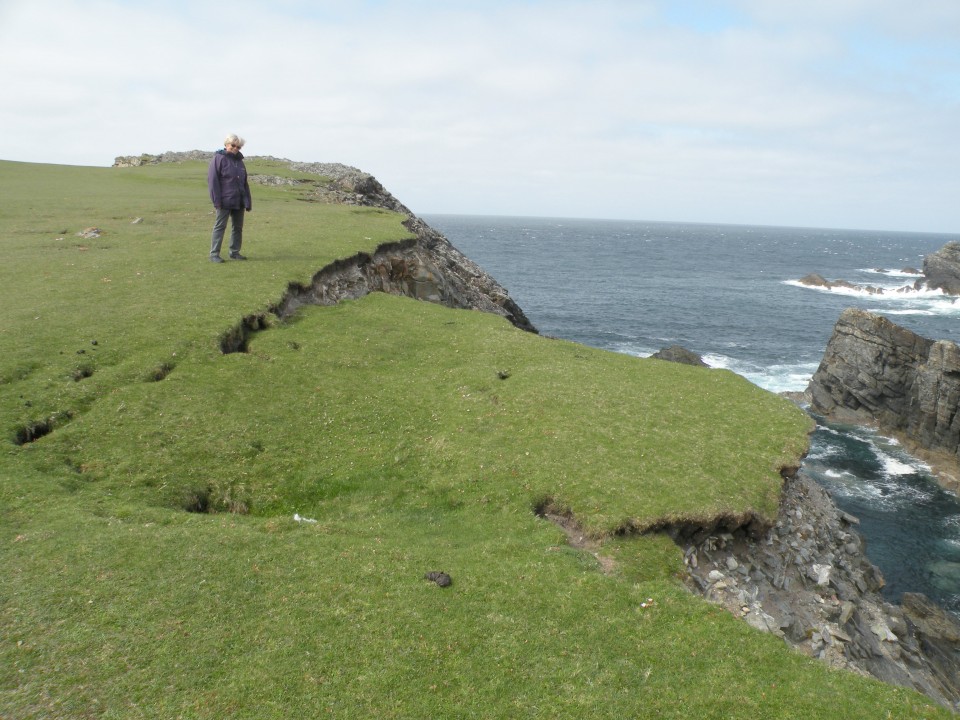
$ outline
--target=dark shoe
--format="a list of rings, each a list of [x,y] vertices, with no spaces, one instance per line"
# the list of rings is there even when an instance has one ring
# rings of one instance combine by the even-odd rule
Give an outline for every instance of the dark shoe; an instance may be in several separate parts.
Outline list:
[[[210,261],[214,263],[222,263],[224,262],[223,258],[217,255],[218,256],[211,255],[210,257]]]
[[[247,258],[239,253],[235,253],[237,254],[230,254],[230,259],[235,260],[246,260]]]

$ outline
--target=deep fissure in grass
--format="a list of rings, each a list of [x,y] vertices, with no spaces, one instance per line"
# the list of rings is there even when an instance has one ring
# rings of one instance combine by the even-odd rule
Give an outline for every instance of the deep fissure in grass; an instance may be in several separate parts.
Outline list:
[[[163,380],[175,369],[175,364],[168,362],[164,362],[153,369],[148,375],[147,379],[152,382],[159,382]]]
[[[14,436],[14,443],[19,446],[30,444],[49,434],[59,425],[72,419],[74,414],[70,411],[65,411],[45,419],[26,424],[17,429]]]
[[[622,538],[636,537],[641,535],[662,534],[670,537],[672,541],[682,548],[692,543],[699,544],[708,538],[719,533],[739,534],[756,541],[764,536],[773,524],[770,519],[748,512],[741,515],[724,514],[701,518],[665,518],[650,524],[641,526],[632,520],[625,520],[607,536]],[[552,522],[565,532],[571,547],[591,550],[596,555],[604,536],[591,536],[584,528],[570,507],[557,503],[553,497],[545,497],[534,504],[533,511],[536,516]]]
[[[78,382],[84,379],[91,377],[94,373],[94,369],[86,366],[85,367],[81,367],[74,370],[71,376],[74,381]]]
[[[438,288],[434,282],[423,280],[418,274],[423,268],[423,261],[412,252],[418,245],[417,238],[381,243],[373,253],[361,252],[349,257],[336,260],[317,271],[309,284],[290,282],[281,298],[266,311],[245,316],[239,323],[221,336],[219,345],[223,354],[247,352],[252,336],[271,326],[271,315],[283,322],[304,305],[326,306],[334,305],[343,300],[355,300],[373,292],[380,292],[433,302],[450,307],[463,307],[442,287]],[[509,377],[509,372],[501,371],[500,380]]]
[[[256,333],[270,326],[268,313],[258,313],[246,316],[235,326],[222,335],[219,342],[221,351],[224,355],[236,353],[247,353],[250,340]]]
[[[211,514],[227,513],[237,515],[247,515],[250,511],[249,505],[245,501],[225,496],[217,491],[213,484],[200,488],[196,488],[185,493],[181,505],[184,511],[195,514]]]
[[[409,249],[416,245],[416,239],[381,244],[373,254],[362,252],[350,257],[336,260],[315,273],[309,285],[291,282],[281,299],[269,309],[268,313],[255,314],[244,317],[240,323],[222,336],[220,346],[224,354],[246,352],[253,335],[269,327],[268,314],[272,314],[283,322],[304,305],[333,305],[344,299],[356,299],[374,291],[384,291],[384,281],[389,276],[393,281],[411,280],[408,268],[404,266],[398,273],[392,265],[390,273],[383,273],[377,264],[378,260],[389,254]],[[411,297],[416,297],[416,293],[404,293]]]
[[[210,487],[188,494],[183,503],[183,509],[189,513],[205,514],[210,512],[210,498],[211,490]]]

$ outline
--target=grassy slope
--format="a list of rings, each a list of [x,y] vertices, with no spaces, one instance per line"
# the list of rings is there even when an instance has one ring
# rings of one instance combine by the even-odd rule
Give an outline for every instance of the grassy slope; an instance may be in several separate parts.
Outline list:
[[[0,717],[19,717],[691,717],[922,717],[938,715],[920,696],[819,666],[685,592],[677,578],[682,563],[676,548],[662,536],[615,537],[616,528],[674,519],[775,512],[780,464],[796,462],[805,445],[806,418],[791,406],[730,374],[617,355],[521,333],[499,318],[380,295],[330,308],[313,308],[253,338],[248,354],[220,355],[217,339],[244,315],[267,308],[286,288],[332,260],[407,236],[398,216],[376,210],[306,204],[292,188],[256,188],[244,246],[252,260],[215,266],[206,261],[210,218],[201,163],[117,170],[0,163],[0,288],[4,307],[0,331]],[[531,512],[546,497],[574,512],[617,564],[606,574],[592,555],[568,547],[560,530]],[[56,430],[34,443],[15,445],[17,429],[53,418]],[[447,569],[455,585],[445,590],[421,580],[425,571]],[[215,509],[247,509],[248,514],[184,512],[201,498]],[[93,224],[106,231],[99,239],[81,240],[74,233]],[[162,382],[151,379],[164,366],[173,368]],[[294,512],[317,521],[298,525]]]

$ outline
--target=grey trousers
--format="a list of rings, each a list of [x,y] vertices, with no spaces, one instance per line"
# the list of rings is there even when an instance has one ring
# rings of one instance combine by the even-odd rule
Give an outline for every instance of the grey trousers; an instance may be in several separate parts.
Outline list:
[[[235,209],[219,208],[217,213],[212,235],[210,256],[219,256],[228,219],[232,219],[229,253],[232,255],[238,254],[241,248],[245,209]]]

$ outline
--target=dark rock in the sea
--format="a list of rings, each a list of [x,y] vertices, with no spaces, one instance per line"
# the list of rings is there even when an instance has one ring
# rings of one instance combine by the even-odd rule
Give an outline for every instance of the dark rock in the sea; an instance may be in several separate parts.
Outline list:
[[[950,242],[934,253],[925,257],[923,265],[923,273],[926,279],[926,285],[933,289],[940,289],[947,294],[960,295],[960,242]]]
[[[798,281],[802,284],[814,287],[828,287],[832,284],[822,276],[816,273],[812,273],[805,276]]]
[[[650,356],[656,359],[684,364],[700,367],[710,367],[703,360],[701,356],[680,346],[676,345],[664,348]]]
[[[797,282],[812,287],[817,287],[827,289],[845,289],[863,292],[878,295],[884,294],[884,289],[871,286],[861,286],[842,279],[833,281],[827,279],[820,275],[815,273],[811,273],[802,278]]]
[[[682,545],[693,588],[759,630],[777,635],[791,646],[834,667],[866,673],[889,683],[916,689],[949,709],[960,710],[960,623],[921,594],[905,594],[902,606],[891,605],[879,593],[884,578],[867,559],[855,518],[838,510],[827,492],[802,472],[786,479],[776,524],[761,538],[752,538],[745,531],[721,532]]]
[[[822,361],[809,386],[812,410],[842,422],[877,423],[884,429],[901,435],[923,449],[958,457],[960,449],[960,347],[949,341],[935,341],[922,337],[879,316],[859,309],[847,309],[840,315]]]

